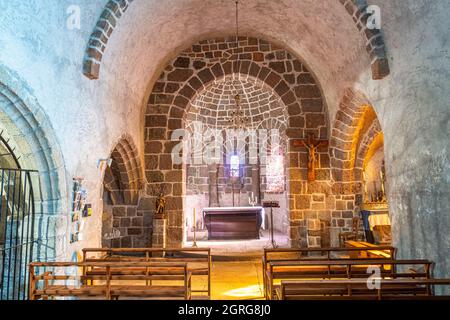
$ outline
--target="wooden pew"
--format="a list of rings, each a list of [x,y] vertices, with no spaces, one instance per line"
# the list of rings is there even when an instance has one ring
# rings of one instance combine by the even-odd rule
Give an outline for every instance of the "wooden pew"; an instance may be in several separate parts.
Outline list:
[[[429,299],[438,300],[443,299],[448,300],[450,296],[436,296],[434,293],[434,287],[438,285],[450,285],[450,279],[379,279],[376,287],[369,287],[366,279],[343,279],[341,280],[310,280],[282,281],[280,287],[276,289],[276,294],[275,298],[279,300],[376,300]]]
[[[390,259],[394,260],[396,256],[396,248],[389,246],[381,246],[373,248],[364,247],[342,248],[287,248],[265,249],[262,261],[263,275],[263,280],[264,288],[267,287],[266,271],[268,270],[270,262],[277,261],[313,260],[323,259],[324,260],[357,259],[374,259],[378,258],[383,259]],[[383,255],[378,254],[378,252],[383,252]],[[377,254],[373,254],[374,251]]]
[[[378,256],[382,258],[388,258],[390,257],[390,253],[385,250],[380,250],[378,245],[377,247],[377,245],[362,241],[346,241],[345,244],[346,248],[356,248],[369,249],[371,250],[367,250],[368,255],[372,257],[376,257]]]
[[[279,280],[312,279],[336,279],[367,278],[372,275],[368,270],[369,267],[379,267],[380,277],[397,279],[401,278],[422,279],[431,279],[431,269],[434,263],[427,260],[397,260],[375,259],[360,259],[354,260],[346,259],[336,260],[338,259],[328,260],[305,260],[283,261],[273,261],[269,263],[269,268],[265,271],[266,275],[265,292],[266,298],[272,299],[275,290],[274,281]],[[409,272],[401,270],[399,272],[398,267],[404,268],[406,266],[419,266],[424,270],[421,272]]]
[[[212,262],[211,255],[211,250],[208,248],[85,248],[83,251],[83,262],[105,262],[112,261],[131,262],[135,261],[154,262],[171,262],[186,263],[193,278],[202,276],[207,278],[207,290],[193,290],[190,292],[205,294],[199,297],[210,299],[211,295],[211,266]],[[88,275],[93,272],[97,273],[106,271],[96,269],[83,274]],[[138,274],[145,274],[145,270],[137,268],[134,271]],[[115,271],[120,273],[120,270]]]
[[[36,262],[30,264],[30,290],[29,295],[31,300],[46,299],[50,297],[67,297],[115,299],[119,297],[153,299],[178,299],[191,300],[191,276],[186,263],[148,262],[114,262]],[[141,268],[145,270],[145,274],[135,272],[136,268]],[[106,270],[103,273],[89,273],[95,270]],[[119,284],[125,280],[128,284]],[[92,282],[91,286],[85,283]]]

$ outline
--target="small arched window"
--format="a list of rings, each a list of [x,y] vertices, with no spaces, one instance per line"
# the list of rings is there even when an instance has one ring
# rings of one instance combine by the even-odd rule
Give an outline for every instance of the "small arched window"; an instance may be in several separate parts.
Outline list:
[[[230,177],[233,178],[239,178],[240,176],[240,159],[238,155],[232,155],[230,158]]]

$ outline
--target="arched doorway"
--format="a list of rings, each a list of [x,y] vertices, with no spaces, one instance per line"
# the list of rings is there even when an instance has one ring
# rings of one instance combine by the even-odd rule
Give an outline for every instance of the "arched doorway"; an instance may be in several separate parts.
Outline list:
[[[28,270],[27,266],[33,259],[33,250],[35,250],[34,239],[36,216],[34,200],[33,180],[36,181],[37,171],[21,169],[17,156],[14,152],[15,148],[10,146],[8,142],[10,139],[0,135],[0,225],[0,286],[1,290],[0,299],[4,300],[13,299],[24,299],[27,297],[28,275]],[[7,135],[3,131],[2,134]]]
[[[23,100],[12,90],[1,82],[0,85],[0,209],[1,289],[1,299],[26,299],[28,294],[28,262],[43,259],[53,259],[66,256],[67,234],[63,228],[57,228],[57,224],[64,226],[65,215],[60,214],[66,200],[62,197],[65,178],[56,163],[63,165],[62,158],[51,127],[41,108],[24,88],[20,88],[21,92],[28,100]],[[17,83],[12,79],[7,79],[12,83]]]
[[[344,211],[332,221],[332,226],[342,227],[342,231],[350,231],[352,227],[352,218],[361,216],[363,223],[360,227],[367,242],[388,245],[392,244],[391,224],[388,201],[389,195],[388,173],[386,167],[383,132],[375,110],[363,93],[352,88],[348,88],[343,91],[341,102],[334,121],[333,130],[330,143],[330,152],[332,164],[332,178],[336,191],[341,194],[341,199],[352,199],[354,203],[354,215],[344,215]],[[347,203],[341,201],[339,206],[344,210],[349,208]]]

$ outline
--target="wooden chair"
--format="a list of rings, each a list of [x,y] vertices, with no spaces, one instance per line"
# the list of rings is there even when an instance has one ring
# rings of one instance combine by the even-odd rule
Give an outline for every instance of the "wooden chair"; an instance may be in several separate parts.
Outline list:
[[[373,226],[373,232],[374,238],[376,243],[383,244],[388,244],[392,242],[391,231],[391,226],[389,225],[381,225],[377,226]]]
[[[341,247],[343,247],[346,241],[351,240],[357,241],[360,240],[364,240],[364,236],[360,231],[361,219],[358,217],[354,217],[352,220],[352,231],[339,233],[339,242]]]

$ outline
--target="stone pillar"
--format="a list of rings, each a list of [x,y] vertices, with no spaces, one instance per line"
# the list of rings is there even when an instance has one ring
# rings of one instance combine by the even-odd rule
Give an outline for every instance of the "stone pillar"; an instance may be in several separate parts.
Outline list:
[[[260,187],[260,170],[259,165],[252,165],[252,170],[251,174],[252,182],[252,191],[255,196],[258,197],[258,203],[262,203]]]
[[[209,185],[209,206],[212,207],[218,207],[220,206],[219,202],[218,191],[218,164],[208,165]]]
[[[155,217],[153,220],[152,247],[157,248],[165,248],[166,246],[166,237],[167,223],[167,219],[159,217]]]

